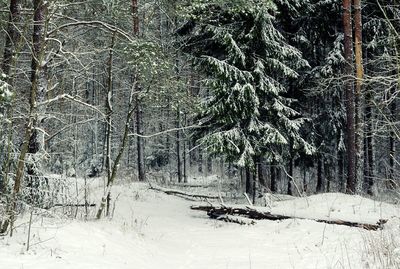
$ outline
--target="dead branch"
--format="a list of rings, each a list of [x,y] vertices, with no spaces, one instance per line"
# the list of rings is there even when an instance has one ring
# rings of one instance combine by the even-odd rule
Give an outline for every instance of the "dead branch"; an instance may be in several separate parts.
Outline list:
[[[154,186],[150,184],[150,189],[158,191],[163,192],[169,195],[174,195],[186,197],[190,198],[207,199],[219,199],[219,196],[205,195],[201,194],[189,193],[178,190],[162,188],[163,187]]]
[[[242,216],[252,219],[260,220],[264,219],[276,221],[278,220],[293,219],[311,220],[316,222],[354,227],[361,228],[366,230],[375,231],[383,228],[383,225],[388,221],[381,219],[376,224],[355,222],[337,219],[317,219],[294,216],[283,215],[279,214],[275,214],[268,211],[263,211],[253,207],[245,206],[228,206],[224,205],[220,206],[208,205],[206,206],[191,206],[191,209],[194,210],[206,211],[208,215],[212,218],[218,219],[219,216],[227,215]]]

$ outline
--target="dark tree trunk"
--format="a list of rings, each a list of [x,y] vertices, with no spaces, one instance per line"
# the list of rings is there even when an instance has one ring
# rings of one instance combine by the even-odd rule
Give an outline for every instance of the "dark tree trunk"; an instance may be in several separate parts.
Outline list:
[[[271,165],[270,170],[271,184],[270,188],[273,193],[277,191],[277,171],[276,162],[272,162]]]
[[[330,192],[331,190],[331,181],[332,183],[331,171],[327,161],[325,159],[324,166],[324,174],[326,181],[326,192]]]
[[[374,182],[374,165],[373,161],[374,157],[373,146],[373,142],[372,119],[372,94],[369,90],[366,94],[365,119],[365,124],[364,147],[364,185],[364,189],[368,194],[372,195],[372,189]]]
[[[307,171],[306,167],[303,167],[303,189],[304,193],[307,193],[308,188],[307,175]]]
[[[324,183],[322,171],[322,166],[323,162],[322,157],[318,157],[317,164],[317,181],[316,192],[319,193],[323,192],[324,190]]]
[[[201,149],[199,149],[198,152],[198,171],[201,175],[203,172],[203,154]]]
[[[177,172],[178,182],[181,183],[182,181],[182,172],[181,147],[181,132],[182,131],[178,130],[176,132],[176,146],[177,164]],[[176,121],[176,128],[180,128],[180,111],[179,106],[177,110]]]
[[[212,158],[209,154],[207,157],[207,173],[210,174],[213,172],[213,163]]]
[[[136,131],[139,136],[137,138],[137,151],[138,177],[139,181],[145,181],[146,179],[145,172],[144,151],[144,139],[145,138],[141,137],[144,133],[143,128],[143,110],[139,100],[138,99],[140,98],[137,98],[136,109]]]
[[[39,143],[43,142],[38,139],[38,131],[34,128],[38,127],[38,114],[37,101],[43,101],[47,88],[46,82],[43,74],[45,74],[45,65],[42,60],[45,48],[45,21],[47,9],[43,0],[33,0],[34,12],[34,25],[33,34],[31,74],[30,105],[29,114],[25,130],[25,135],[20,154],[18,158],[17,168],[14,183],[13,193],[11,200],[11,204],[8,208],[9,219],[3,225],[0,232],[4,233],[10,225],[10,237],[13,233],[13,227],[15,216],[14,214],[23,179],[26,154],[30,153],[34,154],[38,152],[41,147]],[[34,176],[36,170],[31,166],[27,166],[28,175]]]
[[[10,12],[6,35],[5,36],[6,39],[4,49],[3,59],[1,67],[3,73],[7,76],[6,79],[9,84],[10,82],[10,74],[12,65],[15,58],[16,48],[20,42],[21,37],[18,29],[21,18],[20,10],[21,0],[10,0],[9,10]]]
[[[183,179],[184,183],[187,183],[188,181],[188,161],[187,144],[187,140],[183,141]]]
[[[47,65],[44,61],[45,45],[45,41],[46,5],[44,0],[34,0],[34,18],[33,39],[32,37],[33,44],[31,70],[31,86],[30,97],[32,109],[34,112],[33,127],[29,142],[28,153],[34,155],[40,151],[44,151],[44,134],[37,129],[41,127],[40,116],[44,115],[43,107],[37,108],[37,102],[42,102],[46,99],[47,85]],[[39,206],[39,201],[40,199],[38,191],[39,183],[40,177],[39,179],[38,163],[33,164],[27,164],[28,185],[31,190],[30,202]]]
[[[245,190],[247,194],[251,195],[252,194],[252,190],[251,173],[250,168],[246,167],[245,170],[245,177],[246,181],[245,184],[246,190]]]
[[[142,137],[144,133],[143,122],[143,110],[139,96],[137,94],[136,101],[136,131],[138,135],[137,138],[137,158],[138,180],[141,181],[145,181],[146,179],[145,171],[144,150],[144,138]],[[133,32],[134,36],[138,37],[140,32],[139,25],[138,2],[138,0],[132,0],[132,10]],[[137,91],[139,92],[141,91],[141,87],[137,83]],[[135,75],[135,79],[138,80],[138,74]],[[136,73],[139,71],[135,70]]]
[[[260,161],[258,165],[257,164],[258,172],[258,181],[261,186],[266,187],[267,183],[266,182],[266,173],[265,168],[266,170],[265,160],[264,158],[260,158]]]
[[[259,177],[258,172],[259,170],[257,168],[260,162],[260,158],[259,157],[255,157],[257,158],[254,158],[254,164],[255,164],[253,177],[252,192],[252,202],[254,206],[256,204],[257,188],[258,182],[257,182]]]
[[[291,156],[289,161],[288,168],[288,179],[287,194],[289,195],[293,195],[292,185],[293,183],[293,170],[294,162],[292,157]]]
[[[133,30],[133,32],[135,36],[138,36],[140,31],[139,28],[139,21],[138,4],[138,0],[132,0],[132,15],[133,21],[132,19],[133,26],[132,24]]]
[[[398,182],[395,181],[396,169],[396,144],[397,138],[394,130],[395,126],[391,126],[390,128],[391,130],[389,136],[389,174],[390,188],[394,188],[398,187]],[[397,120],[397,108],[396,99],[395,97],[390,105],[390,111],[391,115],[390,116],[391,124],[393,124],[398,121]],[[392,96],[395,96],[395,89],[392,89]]]
[[[347,163],[347,178],[346,193],[356,193],[356,156],[355,133],[355,114],[354,95],[352,79],[353,73],[353,51],[352,32],[351,9],[351,0],[343,0],[343,14],[344,36],[344,54],[346,62],[344,69],[344,87],[345,95],[346,117],[347,122],[346,123]]]

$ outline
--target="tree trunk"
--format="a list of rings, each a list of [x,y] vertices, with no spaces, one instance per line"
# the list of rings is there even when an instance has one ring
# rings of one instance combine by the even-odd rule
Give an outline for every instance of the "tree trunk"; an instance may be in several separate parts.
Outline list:
[[[25,128],[25,135],[18,160],[13,192],[11,200],[11,204],[8,209],[9,220],[6,221],[1,229],[4,234],[10,224],[10,237],[13,233],[13,226],[15,218],[15,210],[24,174],[25,160],[27,153],[36,154],[43,146],[42,141],[38,137],[38,133],[36,129],[38,126],[38,116],[39,112],[37,106],[37,101],[44,101],[47,85],[44,76],[46,65],[43,61],[43,57],[45,49],[45,22],[47,9],[43,0],[33,0],[34,10],[34,21],[32,53],[31,76],[31,81],[30,98],[29,100],[30,106],[27,124]],[[33,169],[28,167],[28,173],[32,173]]]
[[[395,126],[391,126],[396,122],[397,122],[397,108],[396,99],[395,97],[390,105],[390,114],[391,125],[390,129],[391,129],[389,136],[389,175],[390,187],[392,188],[399,187],[397,182],[395,181],[396,169],[396,145],[397,137],[394,130]],[[395,96],[395,89],[392,89],[392,96]]]
[[[356,157],[355,136],[355,113],[354,96],[352,79],[353,73],[353,51],[352,32],[351,9],[351,0],[343,0],[343,14],[344,36],[344,54],[346,62],[344,69],[345,80],[344,84],[345,96],[346,116],[347,122],[346,122],[347,156],[347,178],[346,193],[356,193],[356,165],[355,161]]]
[[[138,135],[137,138],[137,153],[138,175],[138,180],[142,182],[146,180],[145,170],[144,155],[144,139],[145,138],[141,137],[144,133],[143,128],[143,112],[142,107],[140,103],[139,97],[136,97],[136,131]],[[139,87],[136,89],[140,89],[140,85]]]
[[[119,165],[122,157],[127,146],[129,132],[130,128],[130,124],[133,114],[137,110],[133,106],[134,101],[136,103],[134,96],[136,87],[135,88],[136,84],[134,84],[130,95],[128,107],[128,112],[126,116],[123,135],[121,144],[120,144],[118,152],[114,162],[111,169],[110,168],[111,173],[107,184],[104,196],[102,198],[101,202],[95,218],[100,219],[107,205],[107,216],[109,213],[110,206],[109,208],[111,198],[110,195],[111,189],[117,174]]]
[[[293,183],[293,168],[294,164],[293,157],[290,157],[289,163],[288,176],[287,175],[288,180],[287,193],[289,195],[293,195],[292,185]]]
[[[140,100],[140,96],[136,94],[136,131],[138,135],[137,138],[137,162],[138,176],[138,180],[142,182],[146,180],[145,170],[144,153],[144,138],[142,137],[144,133],[143,126],[143,109]],[[139,25],[138,2],[138,0],[132,0],[132,7],[133,29],[133,36],[138,37],[140,32]],[[140,85],[136,84],[137,91],[141,91]],[[135,80],[139,79],[137,74],[138,70],[135,70],[136,74],[135,75]]]
[[[182,131],[178,130],[176,132],[176,146],[177,164],[177,172],[178,182],[181,183],[182,181],[182,169],[181,150],[181,138],[180,134],[181,132]],[[179,106],[177,110],[176,121],[176,128],[180,128],[180,111]]]
[[[258,167],[258,181],[261,186],[265,187],[267,186],[265,169],[265,160],[264,158],[260,158],[260,161],[257,167]]]
[[[332,180],[330,167],[329,166],[327,160],[325,160],[324,165],[324,173],[326,184],[326,192],[330,192],[331,190],[331,184]]]
[[[245,170],[245,178],[246,180],[245,185],[246,189],[245,192],[250,195],[252,194],[252,190],[251,177],[251,173],[250,168],[246,167]]]
[[[112,115],[113,111],[112,107],[113,89],[113,75],[112,71],[113,63],[113,52],[115,44],[115,33],[112,38],[111,45],[109,51],[108,73],[107,86],[108,91],[106,101],[106,120],[107,124],[106,145],[106,158],[107,180],[107,186],[109,186],[112,180],[111,176],[112,174],[111,153],[112,155],[111,148],[112,126]],[[108,217],[109,213],[111,196],[110,192],[105,195],[107,195],[107,201],[106,214]]]
[[[317,193],[321,193],[324,192],[324,182],[323,178],[322,169],[323,158],[322,157],[318,157],[317,164],[317,182],[316,191]]]
[[[365,119],[364,152],[364,189],[368,194],[372,195],[372,189],[374,182],[374,165],[373,161],[374,157],[373,145],[372,116],[372,94],[369,90],[366,94]]]
[[[207,159],[207,174],[212,174],[213,172],[213,160],[210,154],[209,156],[208,154]]]
[[[260,157],[255,157],[254,160],[254,169],[252,189],[252,202],[254,206],[256,203],[257,194],[258,182],[259,174],[258,176],[258,171],[259,171],[258,167],[260,163]]]
[[[276,163],[274,160],[271,164],[270,170],[271,184],[270,188],[273,193],[277,191],[277,172]]]
[[[225,216],[231,217],[236,216],[243,216],[252,219],[262,220],[264,219],[276,221],[277,220],[295,219],[310,220],[322,223],[332,224],[339,225],[343,225],[351,227],[355,227],[374,231],[383,229],[388,220],[386,219],[380,219],[375,223],[377,224],[356,222],[339,219],[321,218],[310,218],[298,216],[292,215],[294,214],[288,215],[276,214],[268,210],[263,210],[259,207],[245,206],[236,205],[238,206],[229,206],[225,205],[217,206],[211,204],[206,206],[200,206],[196,205],[191,207],[191,210],[206,211],[208,216],[215,219],[219,219],[226,220]]]
[[[39,192],[40,179],[40,173],[39,169],[41,160],[37,160],[37,154],[40,150],[41,154],[45,151],[44,146],[44,132],[39,130],[42,126],[43,122],[43,117],[45,113],[44,106],[36,106],[37,102],[43,102],[46,98],[48,85],[47,74],[47,64],[44,57],[46,44],[45,38],[46,34],[46,21],[47,5],[44,0],[34,0],[34,12],[33,43],[31,72],[31,101],[35,102],[31,105],[34,111],[33,127],[29,143],[28,153],[31,154],[33,162],[26,165],[28,178],[28,185],[31,190],[31,195],[28,201],[38,207],[42,198]]]
[[[20,0],[11,0],[10,2],[9,9],[10,13],[9,14],[9,18],[6,35],[5,36],[6,39],[4,49],[3,60],[1,66],[2,72],[6,75],[6,79],[7,83],[11,84],[10,79],[11,68],[15,59],[17,47],[19,45],[21,37],[18,29],[21,18],[21,9],[20,4],[21,6]]]
[[[201,174],[203,174],[203,153],[201,149],[199,147],[198,152],[198,172]]]
[[[189,156],[187,148],[187,143],[186,139],[184,139],[183,144],[183,179],[184,183],[187,183],[188,181],[188,156]]]
[[[356,76],[355,99],[355,146],[356,150],[355,163],[355,170],[356,168],[355,177],[362,176],[361,154],[362,144],[362,127],[361,106],[362,86],[364,74],[363,62],[362,43],[362,17],[361,0],[353,0],[354,12],[354,17],[355,55]]]

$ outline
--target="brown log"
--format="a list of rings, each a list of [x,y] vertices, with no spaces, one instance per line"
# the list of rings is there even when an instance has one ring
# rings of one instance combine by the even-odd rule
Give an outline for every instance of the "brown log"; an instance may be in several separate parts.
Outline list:
[[[383,228],[383,225],[388,221],[381,219],[376,224],[355,222],[337,219],[319,219],[307,218],[301,217],[276,214],[266,211],[261,211],[255,208],[246,206],[239,206],[233,207],[224,205],[218,206],[209,205],[207,206],[191,206],[191,209],[194,210],[206,211],[210,218],[219,219],[219,216],[228,215],[238,216],[236,215],[247,217],[247,218],[260,220],[264,219],[276,221],[276,220],[295,219],[310,220],[322,223],[341,225],[360,228],[368,230],[375,231]]]

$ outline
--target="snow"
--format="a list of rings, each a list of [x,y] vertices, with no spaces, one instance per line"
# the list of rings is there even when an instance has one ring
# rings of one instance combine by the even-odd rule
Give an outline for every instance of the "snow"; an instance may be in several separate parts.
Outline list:
[[[397,216],[400,216],[400,207],[397,207],[390,204],[373,200],[357,195],[349,195],[338,193],[324,193],[326,194],[315,195],[308,197],[284,201],[276,204],[271,212],[278,214],[282,214],[308,218],[333,219],[343,219],[355,222],[372,223],[376,223],[381,219],[390,219]]]
[[[193,202],[173,196],[150,190],[146,184],[128,183],[113,187],[112,196],[115,202],[115,210],[112,219],[94,220],[85,221],[68,219],[59,212],[49,212],[44,216],[40,214],[34,214],[30,250],[26,251],[29,213],[18,219],[16,232],[13,238],[6,237],[0,238],[0,268],[14,269],[55,269],[73,268],[78,269],[123,269],[128,268],[197,269],[290,268],[391,268],[375,266],[371,255],[366,254],[371,240],[380,236],[382,231],[372,232],[356,228],[318,223],[311,220],[259,221],[254,225],[241,225],[209,219],[204,212],[193,211],[189,209]],[[342,218],[375,222],[381,218],[389,218],[388,232],[398,231],[398,206],[377,202],[361,197],[334,193],[316,195],[306,198],[273,202],[271,211],[313,217]],[[398,245],[393,247],[393,259],[397,258],[400,249]],[[101,194],[91,191],[92,199],[100,199]],[[95,209],[91,209],[91,216],[95,215]]]

